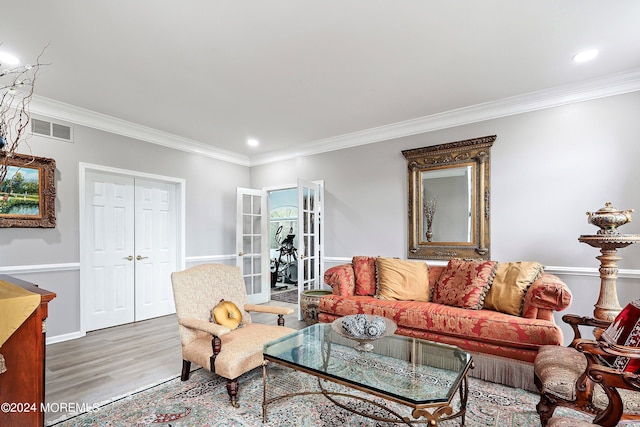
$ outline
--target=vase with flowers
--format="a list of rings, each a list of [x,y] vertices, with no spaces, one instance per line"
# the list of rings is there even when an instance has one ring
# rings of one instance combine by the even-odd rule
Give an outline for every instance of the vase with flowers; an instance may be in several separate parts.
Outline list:
[[[427,227],[426,234],[427,242],[431,242],[433,238],[433,233],[432,228],[434,217],[436,212],[437,204],[437,197],[433,197],[428,200],[424,206],[425,223]]]

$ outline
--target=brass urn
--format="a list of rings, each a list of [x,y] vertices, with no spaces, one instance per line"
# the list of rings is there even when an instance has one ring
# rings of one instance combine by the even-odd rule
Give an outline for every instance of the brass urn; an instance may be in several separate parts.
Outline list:
[[[613,207],[611,202],[606,202],[604,207],[595,212],[586,212],[588,219],[588,223],[592,224],[600,228],[597,232],[598,235],[616,235],[620,234],[617,228],[627,223],[632,221],[631,214],[634,210],[630,209],[622,211]]]

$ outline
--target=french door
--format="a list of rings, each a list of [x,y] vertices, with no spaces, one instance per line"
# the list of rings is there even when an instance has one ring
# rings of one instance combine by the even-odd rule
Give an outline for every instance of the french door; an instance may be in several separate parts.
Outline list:
[[[160,316],[175,312],[169,273],[176,271],[178,263],[177,245],[176,184],[162,182],[100,171],[85,171],[83,224],[81,232],[81,281],[84,318],[84,330],[89,331]]]
[[[242,188],[237,188],[236,252],[236,264],[241,268],[244,280],[248,302],[254,304],[266,303],[270,298],[270,282],[268,226],[267,197],[266,191]]]
[[[300,301],[301,295],[305,290],[320,289],[322,285],[323,261],[323,220],[322,216],[324,212],[323,206],[324,188],[321,182],[311,182],[298,180],[298,230],[299,234],[298,245],[298,301]],[[298,320],[302,320],[300,305],[298,303]]]
[[[242,188],[237,188],[236,263],[242,270],[249,302],[257,304],[269,301],[271,280],[269,245],[269,214],[267,205],[268,195],[267,191]],[[298,254],[297,274],[298,292],[298,302],[302,291],[310,289],[319,289],[322,285],[321,273],[323,269],[323,249],[322,224],[324,189],[322,182],[310,182],[299,180],[297,185],[298,199],[298,245],[296,249]],[[302,321],[302,315],[298,304],[298,318]]]

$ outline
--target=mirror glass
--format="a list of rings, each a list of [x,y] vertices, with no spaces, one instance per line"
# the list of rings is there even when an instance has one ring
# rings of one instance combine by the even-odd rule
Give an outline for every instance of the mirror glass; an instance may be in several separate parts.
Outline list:
[[[490,149],[496,136],[485,137],[402,151],[408,163],[408,258],[431,259],[471,258],[476,259],[489,259],[489,203]]]
[[[474,180],[475,164],[471,163],[461,166],[445,167],[438,169],[419,172],[422,189],[420,206],[423,213],[422,224],[422,234],[425,242],[454,242],[469,243],[473,242],[475,232],[475,226],[473,214],[475,208],[474,187]]]

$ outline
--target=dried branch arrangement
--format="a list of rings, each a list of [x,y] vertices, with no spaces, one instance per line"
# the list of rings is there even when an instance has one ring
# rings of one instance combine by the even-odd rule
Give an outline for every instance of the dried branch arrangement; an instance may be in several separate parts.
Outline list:
[[[40,62],[46,46],[38,57],[35,64],[30,64],[9,68],[0,69],[0,185],[5,182],[6,176],[9,168],[8,163],[11,157],[16,153],[20,144],[28,139],[31,134],[28,128],[31,119],[29,104],[33,96],[38,73],[41,67],[47,65]]]

